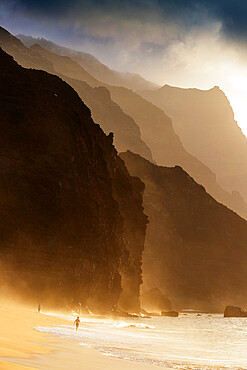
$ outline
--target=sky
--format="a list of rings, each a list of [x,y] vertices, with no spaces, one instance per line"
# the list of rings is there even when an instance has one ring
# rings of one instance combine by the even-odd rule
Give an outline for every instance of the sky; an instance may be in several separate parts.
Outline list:
[[[139,73],[146,78],[160,85],[168,84],[183,87],[196,87],[202,89],[208,89],[216,85],[224,91],[229,100],[234,111],[235,117],[243,132],[247,135],[247,0],[69,0],[0,0],[0,24],[14,34],[22,33],[36,37],[44,37],[65,46],[91,53],[104,63],[114,69]]]

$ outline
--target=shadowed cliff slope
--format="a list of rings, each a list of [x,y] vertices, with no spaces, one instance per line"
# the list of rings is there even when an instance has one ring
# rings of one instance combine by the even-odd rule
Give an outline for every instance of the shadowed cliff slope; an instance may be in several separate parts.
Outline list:
[[[39,45],[33,45],[31,49],[51,62],[56,73],[63,79],[73,86],[92,111],[93,118],[99,123],[106,133],[113,131],[115,135],[114,143],[119,151],[130,149],[132,151],[141,155],[147,159],[166,166],[180,165],[197,181],[205,186],[208,192],[218,200],[237,212],[243,217],[247,218],[247,207],[240,195],[236,192],[230,194],[221,188],[216,181],[214,173],[200,161],[185,150],[179,138],[174,132],[171,120],[166,116],[162,110],[150,103],[134,92],[123,87],[116,87],[104,84],[93,77],[75,61],[68,57],[55,54],[43,48]],[[79,81],[85,81],[93,87],[98,87],[102,85],[110,91],[110,96],[104,89],[91,89]],[[72,81],[68,76],[73,77]],[[107,106],[107,110],[103,108]]]
[[[208,167],[185,149],[179,137],[175,134],[171,119],[158,107],[148,102],[136,93],[121,87],[109,87],[110,92],[113,100],[122,108],[124,112],[130,115],[140,127],[142,138],[152,151],[152,156],[155,162],[160,165],[171,166],[179,165],[193,177],[198,183],[202,184],[211,195],[217,200],[235,211],[247,220],[247,205],[238,192],[229,193],[218,184],[214,172]],[[207,136],[206,131],[204,136]]]
[[[173,87],[166,85],[154,92],[149,90],[142,93],[144,97],[164,110],[172,119],[176,133],[178,134],[186,149],[194,155],[204,163],[216,174],[218,182],[229,191],[238,190],[247,201],[247,140],[234,119],[234,115],[232,109],[228,100],[224,93],[217,87],[205,91],[196,89],[185,89]]]
[[[125,114],[117,104],[112,101],[110,95],[106,89],[92,89],[92,86],[97,87],[105,85],[93,77],[82,67],[75,61],[68,57],[57,55],[48,51],[36,44],[31,48],[25,47],[22,42],[14,37],[8,32],[3,30],[2,35],[0,33],[0,43],[4,35],[3,49],[11,54],[17,62],[24,66],[41,69],[60,75],[62,79],[68,82],[78,93],[81,98],[88,106],[91,110],[93,119],[100,124],[106,133],[114,132],[114,144],[119,151],[125,151],[129,149],[140,154],[149,160],[153,161],[151,151],[141,138],[140,130],[132,118]],[[13,42],[19,48],[12,48]],[[33,59],[33,55],[37,56],[34,63]],[[44,65],[43,61],[47,61],[47,65]],[[39,66],[39,59],[42,61]]]
[[[149,288],[157,287],[162,289],[164,293],[170,297],[173,304],[178,308],[192,308],[215,310],[222,310],[226,304],[233,304],[243,306],[247,306],[246,290],[247,268],[246,262],[247,256],[247,222],[230,210],[216,201],[184,171],[179,167],[169,168],[157,166],[140,157],[128,151],[120,154],[131,175],[139,177],[145,183],[144,200],[144,208],[150,222],[148,226],[143,261],[144,287]]]
[[[114,143],[119,151],[124,151],[128,149],[139,154],[152,161],[152,155],[150,150],[141,138],[140,130],[138,126],[131,117],[124,113],[118,105],[112,101],[109,91],[104,87],[102,87],[103,83],[97,80],[86,72],[79,64],[68,57],[55,54],[48,51],[38,45],[34,45],[31,49],[38,53],[48,60],[53,64],[55,72],[64,80],[70,84],[77,92],[81,98],[91,110],[93,119],[100,124],[103,129],[106,133],[113,132],[114,134]]]
[[[132,178],[112,145],[112,135],[107,137],[91,118],[89,109],[84,105],[74,90],[59,78],[41,71],[23,69],[9,56],[0,49],[0,139],[1,143],[0,160],[0,242],[1,280],[26,296],[60,305],[81,303],[85,307],[103,312],[110,310],[118,304],[122,283],[123,291],[121,300],[126,309],[138,310],[139,302],[138,292],[141,281],[141,256],[145,238],[146,217],[143,213],[142,202],[143,185],[139,179]]]
[[[152,154],[149,148],[142,139],[139,127],[131,117],[123,112],[121,108],[111,98],[109,90],[102,86],[96,87],[94,88],[90,86],[85,82],[76,80],[60,74],[60,77],[75,89],[85,104],[90,108],[93,120],[99,124],[106,134],[113,132],[114,134],[114,144],[119,152],[122,151],[130,150],[141,155],[145,158],[153,162]]]
[[[112,130],[116,135],[116,146],[119,151],[129,149],[149,160],[153,158],[156,163],[163,165],[172,166],[177,164],[183,167],[195,180],[204,185],[211,195],[247,219],[247,207],[240,195],[235,193],[231,194],[221,188],[216,181],[215,174],[206,166],[196,158],[185,150],[179,138],[175,133],[170,118],[165,115],[163,111],[146,100],[131,90],[121,87],[117,87],[104,85],[110,92],[108,101],[113,109],[108,109],[108,118],[102,108],[105,103],[105,99],[102,100],[103,95],[88,100],[88,93],[85,95],[85,86],[82,90],[80,83],[67,79],[65,75],[86,81],[93,86],[99,86],[103,85],[100,81],[90,78],[84,72],[83,68],[70,58],[57,55],[46,50],[38,45],[33,45],[31,49],[39,53],[53,63],[54,68],[56,72],[62,73],[61,77],[74,87],[82,99],[86,99],[88,105],[92,110],[93,116],[101,125],[104,130],[108,132],[110,124]],[[129,116],[133,117],[135,121],[129,122],[131,117],[118,119],[117,125],[111,123],[116,121],[116,110],[111,101],[110,97],[122,108],[121,117],[124,111]],[[141,140],[141,134],[144,141],[151,148],[152,156],[148,148],[144,148],[145,144]],[[100,108],[96,102],[101,101]],[[121,109],[118,109],[119,114]],[[92,96],[92,89],[90,95]]]
[[[153,89],[157,88],[158,86],[151,82],[146,80],[141,76],[137,74],[131,73],[126,72],[126,73],[119,72],[111,69],[102,63],[98,60],[93,55],[86,53],[73,50],[56,44],[43,38],[34,38],[30,36],[20,34],[15,37],[20,39],[26,46],[30,47],[35,44],[38,44],[44,48],[50,51],[60,55],[67,56],[71,58],[76,61],[92,75],[97,79],[107,84],[117,86],[123,86],[134,90]]]

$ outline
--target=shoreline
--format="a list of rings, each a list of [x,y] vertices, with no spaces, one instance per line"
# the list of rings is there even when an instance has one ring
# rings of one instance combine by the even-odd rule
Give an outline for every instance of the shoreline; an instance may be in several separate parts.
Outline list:
[[[66,339],[38,331],[35,327],[53,326],[60,325],[72,325],[71,320],[57,317],[43,313],[39,314],[29,308],[25,308],[17,304],[0,305],[0,369],[5,370],[29,370],[38,369],[43,370],[47,369],[58,370],[78,369],[89,370],[109,370],[113,369],[124,370],[149,370],[159,368],[159,366],[121,359],[105,355],[96,349],[92,349]]]

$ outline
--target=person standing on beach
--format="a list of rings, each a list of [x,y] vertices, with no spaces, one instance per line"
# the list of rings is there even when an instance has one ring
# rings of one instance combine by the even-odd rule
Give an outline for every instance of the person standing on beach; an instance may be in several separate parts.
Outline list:
[[[38,309],[38,313],[40,313],[41,309],[41,304],[39,302]]]
[[[76,324],[76,332],[78,329],[80,324],[80,320],[78,316],[74,322],[75,326]]]

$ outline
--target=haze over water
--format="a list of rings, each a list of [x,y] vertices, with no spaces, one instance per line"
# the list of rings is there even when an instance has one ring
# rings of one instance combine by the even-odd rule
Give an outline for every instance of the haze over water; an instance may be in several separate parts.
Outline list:
[[[81,326],[76,334],[74,326],[40,327],[36,328],[37,330],[75,341],[82,345],[97,349],[106,355],[139,362],[153,364],[161,367],[183,369],[210,369],[214,368],[247,369],[247,320],[243,318],[224,318],[219,314],[203,314],[199,316],[195,314],[181,314],[179,318],[160,317],[119,319],[93,318],[81,317]]]

